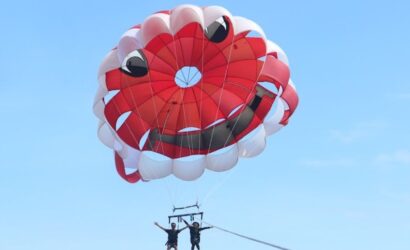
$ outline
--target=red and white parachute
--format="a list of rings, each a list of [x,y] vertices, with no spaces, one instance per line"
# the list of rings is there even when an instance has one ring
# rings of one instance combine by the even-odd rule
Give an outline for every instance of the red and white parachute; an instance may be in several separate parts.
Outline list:
[[[136,25],[124,33],[116,47],[110,51],[100,66],[98,75],[99,85],[94,104],[94,112],[99,119],[98,136],[103,143],[114,150],[116,166],[119,174],[127,181],[150,180],[162,178],[172,174],[183,180],[193,180],[201,176],[206,169],[217,171],[226,171],[236,165],[239,157],[252,157],[262,152],[265,146],[266,138],[287,124],[298,103],[298,99],[295,88],[290,78],[287,57],[281,48],[266,38],[262,28],[252,21],[243,17],[233,16],[225,9],[219,6],[199,7],[191,5],[183,5],[169,11],[162,11],[149,16],[142,24]],[[134,170],[130,174],[126,169]]]

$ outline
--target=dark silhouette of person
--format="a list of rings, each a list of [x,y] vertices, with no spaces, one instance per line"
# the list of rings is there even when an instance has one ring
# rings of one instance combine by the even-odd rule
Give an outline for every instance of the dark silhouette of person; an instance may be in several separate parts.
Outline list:
[[[195,246],[198,250],[200,250],[200,245],[199,247],[200,239],[200,232],[203,230],[209,229],[213,227],[200,227],[200,226],[198,222],[193,222],[191,226],[187,221],[183,220],[185,224],[189,227],[190,232],[191,250],[194,250]]]
[[[178,234],[182,231],[188,227],[185,227],[181,229],[176,229],[176,225],[175,223],[171,223],[171,229],[167,229],[161,226],[156,222],[154,224],[164,231],[168,234],[168,239],[166,243],[167,249],[168,250],[170,250],[171,248],[175,248],[173,249],[178,250]]]

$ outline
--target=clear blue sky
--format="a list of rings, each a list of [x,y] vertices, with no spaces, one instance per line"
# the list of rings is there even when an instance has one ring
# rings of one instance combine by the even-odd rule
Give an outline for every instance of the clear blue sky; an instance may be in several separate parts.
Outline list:
[[[161,181],[128,185],[115,174],[112,152],[98,141],[96,134],[97,120],[92,113],[92,104],[97,85],[96,75],[99,64],[104,56],[116,43],[123,32],[155,11],[174,7],[183,1],[87,1],[3,1],[0,11],[0,134],[0,250],[68,250],[97,249],[101,250],[164,249],[165,235],[151,224],[155,221],[165,224],[173,202],[181,205],[198,199],[203,202],[207,220],[221,226],[296,250],[378,250],[385,249],[410,250],[410,87],[409,78],[410,62],[409,1],[194,1],[199,5],[221,4],[234,14],[252,19],[261,25],[269,38],[279,44],[286,52],[290,60],[293,79],[300,95],[300,105],[289,126],[270,138],[267,149],[257,158],[241,160],[236,168],[225,174],[206,173],[198,182],[184,183],[171,178]],[[214,230],[203,232],[202,249],[269,249],[263,246]],[[187,233],[181,237],[181,250],[188,249]]]

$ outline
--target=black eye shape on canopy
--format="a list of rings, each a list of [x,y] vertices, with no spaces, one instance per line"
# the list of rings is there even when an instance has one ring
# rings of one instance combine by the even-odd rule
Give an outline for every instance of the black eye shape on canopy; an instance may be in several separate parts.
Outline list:
[[[120,68],[122,72],[134,77],[140,77],[145,76],[148,72],[148,68],[147,61],[142,50],[134,50],[125,57]]]
[[[205,29],[205,34],[207,38],[211,41],[215,43],[218,43],[224,41],[228,34],[230,29],[230,26],[228,20],[225,16],[221,16],[223,17],[218,18]]]

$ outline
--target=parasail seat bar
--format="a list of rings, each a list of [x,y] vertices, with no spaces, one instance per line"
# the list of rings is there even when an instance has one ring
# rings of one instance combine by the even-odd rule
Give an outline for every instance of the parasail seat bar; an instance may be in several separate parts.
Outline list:
[[[184,210],[184,209],[196,207],[198,209],[199,209],[199,205],[197,202],[196,204],[188,206],[182,207],[175,207],[174,205],[173,209],[173,213],[177,210]]]
[[[193,221],[195,217],[196,216],[200,216],[201,220],[203,219],[203,212],[199,212],[195,213],[188,213],[184,214],[172,215],[168,216],[169,222],[170,223],[172,218],[177,218],[178,220],[178,222],[182,222],[182,218],[185,217],[189,217],[191,222],[192,221]]]

